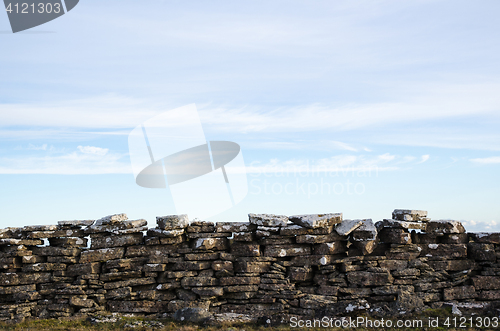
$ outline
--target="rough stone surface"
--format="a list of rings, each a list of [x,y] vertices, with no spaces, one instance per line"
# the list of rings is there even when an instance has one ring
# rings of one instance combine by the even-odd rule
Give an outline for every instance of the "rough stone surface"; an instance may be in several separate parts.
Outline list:
[[[465,233],[458,222],[429,221],[426,213],[410,210],[395,212],[393,218],[374,223],[370,220],[344,221],[336,224],[327,216],[314,215],[290,216],[300,225],[288,223],[287,216],[253,215],[250,222],[230,223],[215,223],[196,220],[187,225],[187,216],[160,217],[157,229],[148,229],[145,220],[128,220],[124,214],[111,215],[96,221],[68,221],[53,225],[40,225],[0,230],[0,320],[7,322],[19,321],[25,318],[72,318],[106,311],[123,314],[137,314],[147,317],[170,317],[180,310],[186,312],[201,309],[201,323],[214,323],[225,320],[259,321],[271,325],[288,322],[291,316],[309,317],[320,316],[338,317],[363,312],[379,317],[404,315],[430,307],[450,306],[457,314],[484,313],[495,310],[500,299],[500,242],[498,233]]]
[[[331,213],[329,214],[318,214],[302,215],[298,215],[290,216],[289,219],[291,222],[306,228],[312,228],[310,229],[329,227],[335,224],[342,223],[342,213]]]
[[[164,230],[169,230],[182,229],[186,228],[189,224],[189,222],[188,215],[182,214],[184,215],[172,215],[160,217],[157,217],[156,220],[158,228]]]
[[[279,226],[286,226],[288,221],[288,217],[283,215],[265,214],[249,214],[249,220],[251,224],[254,224],[260,226],[274,227]]]
[[[335,230],[338,234],[342,236],[346,236],[358,228],[363,224],[362,220],[343,220],[335,229]]]

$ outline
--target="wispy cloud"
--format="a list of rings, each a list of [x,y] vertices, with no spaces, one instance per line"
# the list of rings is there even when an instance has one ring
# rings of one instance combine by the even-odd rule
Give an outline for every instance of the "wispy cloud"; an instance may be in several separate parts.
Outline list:
[[[500,157],[498,156],[494,156],[496,157],[478,158],[470,159],[470,161],[479,164],[500,164]]]
[[[407,156],[398,156],[387,153],[379,155],[339,155],[328,158],[316,159],[294,159],[286,160],[272,159],[266,163],[258,162],[251,163],[246,169],[246,173],[257,174],[296,174],[319,173],[332,173],[367,172],[392,171],[417,164],[421,162],[414,162],[415,157]]]
[[[0,158],[0,174],[60,174],[64,175],[87,174],[127,174],[132,172],[127,154],[110,153],[108,149],[90,146],[78,146],[77,151],[62,153],[58,153],[42,156],[28,156],[6,157]]]

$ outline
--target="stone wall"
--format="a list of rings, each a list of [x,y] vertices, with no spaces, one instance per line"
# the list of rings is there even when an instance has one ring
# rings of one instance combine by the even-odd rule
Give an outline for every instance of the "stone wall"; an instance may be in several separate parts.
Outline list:
[[[283,321],[293,316],[335,316],[362,311],[372,315],[403,314],[420,309],[453,304],[455,310],[480,309],[487,310],[496,309],[496,300],[500,300],[500,233],[467,233],[458,221],[434,221],[427,218],[427,212],[411,210],[394,210],[392,218],[374,223],[370,220],[343,220],[342,214],[285,216],[249,214],[249,222],[233,223],[189,222],[186,215],[157,217],[157,228],[148,229],[146,220],[130,220],[123,214],[109,216],[95,221],[61,221],[56,225],[0,229],[0,320],[20,321],[28,317],[47,318],[90,315],[104,311],[150,315],[165,317],[184,307],[201,307],[215,314],[240,313],[254,317],[265,316]]]

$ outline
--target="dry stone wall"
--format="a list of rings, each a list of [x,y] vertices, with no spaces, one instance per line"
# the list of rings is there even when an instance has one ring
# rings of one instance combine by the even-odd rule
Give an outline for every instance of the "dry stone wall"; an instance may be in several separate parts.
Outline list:
[[[263,316],[285,322],[292,316],[335,316],[362,311],[372,315],[405,314],[428,307],[451,305],[459,312],[495,311],[500,299],[500,233],[467,233],[459,221],[429,220],[425,211],[409,210],[394,210],[392,218],[376,222],[369,219],[357,220],[344,220],[341,214],[283,216],[263,214],[249,214],[249,222],[189,222],[187,215],[157,217],[157,227],[148,229],[146,220],[128,220],[125,214],[112,215],[95,221],[62,221],[55,225],[0,229],[0,320],[22,321],[26,318],[51,318],[92,315],[103,311],[152,315],[166,317],[185,307],[203,308],[214,314],[239,313],[255,318]]]

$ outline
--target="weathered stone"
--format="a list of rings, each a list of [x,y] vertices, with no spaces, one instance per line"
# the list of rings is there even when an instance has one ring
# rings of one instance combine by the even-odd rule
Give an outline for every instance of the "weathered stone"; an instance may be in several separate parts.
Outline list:
[[[342,213],[331,213],[329,214],[318,214],[302,215],[298,215],[290,216],[289,219],[292,223],[308,228],[319,228],[330,227],[335,224],[342,222]]]
[[[72,277],[75,276],[90,274],[96,274],[100,272],[101,263],[97,262],[92,262],[94,263],[89,263],[70,265],[68,266],[66,271],[67,275]]]
[[[363,271],[355,271],[353,272],[347,273],[347,280],[352,284],[364,286],[379,286],[389,284],[393,282],[393,277],[388,272],[384,273],[375,273]]]
[[[42,240],[34,239],[0,239],[0,246],[3,245],[22,245],[29,246],[42,245],[43,243],[43,241]]]
[[[36,247],[32,248],[33,254],[41,256],[78,256],[79,253],[80,255],[81,250],[77,248],[71,248],[53,247],[48,246],[44,247]]]
[[[287,275],[290,280],[294,282],[303,282],[307,281],[312,280],[312,279],[314,275],[311,267],[290,267]]]
[[[197,323],[204,323],[209,320],[213,315],[205,309],[201,308],[193,308],[187,307],[178,310],[174,313],[173,318],[178,321],[184,322]]]
[[[185,254],[184,257],[187,260],[198,261],[215,260],[219,259],[220,253],[218,252],[208,252],[206,253],[201,253],[189,254]]]
[[[243,285],[256,285],[260,283],[260,278],[258,277],[224,277],[219,279],[220,285],[222,286]]]
[[[246,273],[260,273],[267,272],[270,268],[271,263],[269,262],[252,262],[242,261],[238,261],[234,263],[234,268],[235,272]]]
[[[420,244],[421,252],[422,256],[426,256],[431,257],[440,256],[454,258],[459,258],[467,256],[467,244],[430,244],[424,245]]]
[[[184,234],[186,230],[182,229],[177,229],[165,230],[157,228],[151,228],[153,229],[148,229],[147,234],[148,236],[153,237],[171,238],[180,236]]]
[[[66,264],[50,263],[37,263],[33,264],[30,264],[23,266],[22,271],[25,272],[39,272],[44,271],[42,272],[48,271],[61,270],[65,270],[66,268]]]
[[[411,235],[411,239],[413,244],[435,244],[439,242],[441,240],[439,240],[443,235],[444,234],[428,233],[418,233],[414,231],[412,231]]]
[[[358,249],[359,249],[362,255],[368,255],[373,253],[377,247],[378,243],[378,240],[363,240],[365,241],[359,240],[353,241],[353,245]]]
[[[32,292],[36,291],[36,284],[27,284],[29,285],[11,286],[0,287],[0,295],[11,295],[15,293],[24,292]]]
[[[127,215],[122,213],[123,214],[120,214],[110,215],[102,218],[95,221],[95,225],[97,226],[104,225],[110,225],[122,222],[128,220],[128,219]]]
[[[477,233],[468,233],[469,236],[474,242],[481,243],[500,244],[500,232],[494,233],[481,232]]]
[[[210,306],[210,301],[190,301],[174,300],[169,302],[167,307],[167,311],[171,312],[175,312],[180,309],[185,308],[200,308],[208,311],[208,310]]]
[[[91,249],[95,249],[116,247],[127,246],[141,244],[143,241],[143,233],[132,233],[134,234],[120,235],[112,235],[104,237],[93,238],[91,241]]]
[[[218,279],[210,277],[186,277],[181,280],[181,286],[186,287],[198,287],[211,286],[215,286],[219,285],[218,283]]]
[[[411,244],[411,240],[410,233],[408,233],[405,229],[401,228],[383,228],[379,233],[379,237],[381,241],[385,243],[396,244]]]
[[[122,287],[136,286],[152,284],[155,284],[156,282],[155,278],[149,277],[145,278],[141,278],[131,279],[121,281],[113,282],[109,282],[104,284],[104,288],[105,290],[114,289]]]
[[[320,309],[325,308],[336,303],[337,301],[335,297],[326,297],[318,295],[312,294],[307,294],[307,295],[300,299],[300,306],[301,308],[312,309]]]
[[[244,241],[249,242],[254,240],[254,238],[253,233],[249,232],[235,232],[237,233],[233,233],[233,240],[236,241]]]
[[[385,219],[378,225],[382,228],[388,227],[389,228],[413,229],[416,229],[425,231],[426,229],[426,223],[418,222],[412,222],[399,220],[391,219]]]
[[[124,271],[122,272],[116,272],[104,273],[100,274],[100,280],[104,281],[105,282],[121,280],[133,278],[139,278],[143,275],[141,271]]]
[[[351,233],[352,237],[353,240],[356,241],[375,240],[377,236],[377,230],[371,219],[364,219],[360,221],[362,221],[362,225],[360,226]]]
[[[338,241],[344,241],[348,239],[335,233],[330,233],[332,234],[322,235],[300,235],[296,237],[296,242],[300,244],[300,243],[309,244],[313,244],[328,243]]]
[[[6,286],[23,285],[30,284],[49,283],[53,276],[49,273],[0,273],[0,286]]]
[[[427,221],[427,211],[419,210],[399,209],[395,209],[392,214],[392,218],[397,220],[406,221]]]
[[[82,237],[84,236],[84,232],[82,230],[78,229],[64,229],[66,230],[46,231],[35,231],[29,232],[26,234],[28,238],[34,239],[45,238],[72,237]]]
[[[182,270],[197,271],[211,268],[211,262],[209,261],[184,261],[182,262],[178,262],[173,265],[173,270]]]
[[[333,226],[322,228],[313,228],[315,229],[307,228],[293,224],[287,224],[287,226],[285,226],[281,227],[280,231],[280,235],[284,236],[307,235],[321,235],[328,234],[332,233],[333,229]]]
[[[70,221],[58,221],[58,225],[64,227],[78,227],[91,226],[93,223],[94,225],[95,220],[72,220]]]
[[[80,263],[97,262],[104,262],[110,260],[116,259],[120,259],[124,256],[125,248],[121,247],[117,247],[113,248],[109,248],[90,250],[82,251],[80,258]]]
[[[347,249],[345,242],[339,241],[333,241],[335,242],[331,242],[319,244],[313,246],[313,251],[315,255],[330,255],[342,253],[346,251]]]
[[[224,291],[227,292],[231,293],[238,292],[256,292],[259,290],[259,286],[255,285],[236,285],[234,286],[228,286],[224,287]]]
[[[127,247],[125,257],[134,257],[145,256],[149,257],[154,256],[168,256],[168,254],[173,253],[177,248],[176,246],[158,245],[151,245],[147,246],[143,245],[137,245],[133,246]]]
[[[197,240],[193,242],[192,247],[193,249],[202,250],[224,250],[228,247],[227,246],[228,243],[226,238],[198,238]]]
[[[153,301],[108,301],[108,307],[111,312],[128,313],[156,313],[164,311],[168,304],[167,302]]]
[[[500,290],[487,290],[485,291],[481,291],[477,293],[477,297],[475,297],[479,300],[486,300],[490,301],[495,300],[500,300]]]
[[[428,265],[435,270],[454,271],[458,271],[472,269],[474,266],[474,261],[468,260],[446,260],[442,261],[428,261]]]
[[[187,227],[189,224],[189,220],[187,214],[182,214],[184,215],[172,215],[160,217],[157,217],[156,220],[158,228],[165,230],[183,229]]]
[[[140,232],[148,230],[146,226],[148,221],[141,219],[139,220],[130,220],[122,221],[118,223],[115,223],[107,225],[99,225],[97,222],[93,225],[84,229],[84,233],[87,234],[103,233],[124,234],[138,232]]]
[[[342,236],[346,236],[348,235],[358,228],[363,224],[362,220],[353,220],[347,219],[349,220],[344,220],[339,224],[335,227],[335,231],[340,235]]]
[[[71,296],[73,297],[70,297],[69,304],[72,306],[81,307],[85,307],[90,308],[97,304],[93,301],[93,300],[85,298],[75,296]]]
[[[234,256],[260,256],[261,254],[260,249],[260,245],[253,243],[245,243],[235,242],[230,246],[231,252]]]
[[[402,260],[381,260],[383,261],[379,261],[380,268],[381,267],[390,270],[402,270],[408,267],[408,261]]]
[[[460,286],[462,287],[446,288],[445,288],[443,293],[444,295],[444,300],[455,300],[472,299],[476,297],[476,292],[474,286]]]
[[[472,278],[473,284],[476,290],[500,290],[500,277],[492,276],[476,276]]]
[[[474,260],[481,261],[496,261],[495,249],[493,244],[477,243],[468,243],[467,246],[469,254],[469,257]]]
[[[265,214],[249,214],[249,220],[251,224],[255,224],[255,225],[272,227],[281,226],[286,226],[288,219],[288,217],[283,215]]]
[[[212,269],[215,271],[220,271],[224,270],[231,271],[233,270],[233,262],[231,261],[214,261],[212,264]]]
[[[232,232],[251,232],[255,230],[257,226],[248,222],[217,222],[216,227],[216,232],[221,232],[225,233]]]
[[[224,292],[222,287],[194,287],[196,288],[192,288],[192,291],[197,294],[201,296],[211,297],[214,296],[222,296]]]
[[[451,234],[464,233],[465,231],[464,227],[463,226],[459,221],[449,220],[432,220],[427,223],[427,225],[426,232],[431,233],[447,234]]]
[[[73,237],[68,237],[66,238],[51,238],[50,237],[49,242],[51,246],[68,247],[87,247],[89,241],[85,238]]]
[[[468,235],[467,233],[463,233],[459,234],[444,234],[441,238],[441,243],[446,244],[459,244],[468,243],[469,240]]]
[[[304,245],[276,245],[274,246],[269,246],[265,247],[264,256],[277,257],[284,257],[305,255],[309,255],[311,252],[310,246]]]

